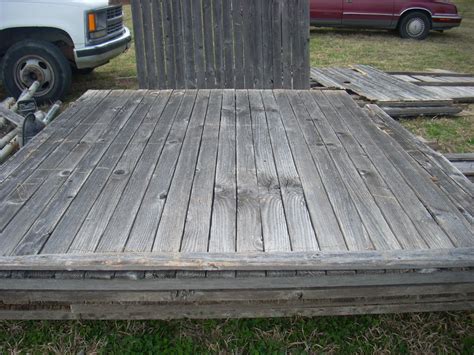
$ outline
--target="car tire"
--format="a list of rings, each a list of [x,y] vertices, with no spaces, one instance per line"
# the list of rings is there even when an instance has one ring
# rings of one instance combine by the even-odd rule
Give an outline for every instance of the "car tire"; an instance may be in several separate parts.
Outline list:
[[[74,67],[72,68],[73,74],[82,75],[87,75],[91,74],[94,70],[96,68],[87,68],[79,69]]]
[[[63,54],[60,49],[53,44],[45,41],[35,40],[25,40],[17,43],[8,49],[4,57],[2,78],[4,86],[9,95],[18,98],[24,89],[30,86],[36,80],[40,81],[41,85],[34,96],[38,103],[51,102],[63,98],[70,88],[71,83],[72,73],[70,64]]]
[[[402,18],[399,27],[399,33],[402,38],[411,39],[422,40],[427,38],[431,29],[431,22],[429,16],[422,12],[411,12]]]

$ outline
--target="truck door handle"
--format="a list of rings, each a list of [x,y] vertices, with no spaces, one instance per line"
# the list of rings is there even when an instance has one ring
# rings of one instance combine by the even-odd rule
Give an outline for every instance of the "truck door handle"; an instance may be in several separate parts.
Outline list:
[[[354,1],[352,0],[346,0],[346,3],[352,3]]]

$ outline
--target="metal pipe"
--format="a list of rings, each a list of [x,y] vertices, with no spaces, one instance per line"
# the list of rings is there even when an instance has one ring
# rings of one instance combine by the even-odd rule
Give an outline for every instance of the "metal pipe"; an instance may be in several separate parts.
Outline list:
[[[12,111],[17,112],[18,110],[18,103],[19,101],[32,99],[36,92],[39,88],[40,87],[40,83],[39,81],[35,81],[30,87],[24,91],[23,92],[18,99],[15,105],[14,104],[11,108]]]
[[[12,153],[14,153],[18,147],[18,144],[15,139],[11,141],[4,147],[4,148],[0,150],[0,164],[6,161]]]
[[[39,110],[34,113],[36,119],[42,121],[45,119],[46,115],[46,113],[40,110]]]
[[[43,121],[45,124],[49,124],[56,116],[60,109],[62,102],[58,100],[54,104],[50,109],[44,118]]]
[[[11,141],[20,133],[20,129],[19,128],[15,128],[0,139],[0,148],[2,148],[6,146]]]

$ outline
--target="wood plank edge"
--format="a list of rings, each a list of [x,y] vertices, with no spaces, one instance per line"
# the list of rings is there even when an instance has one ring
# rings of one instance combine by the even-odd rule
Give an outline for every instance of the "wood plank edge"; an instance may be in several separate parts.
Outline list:
[[[474,267],[474,248],[441,249],[343,252],[320,252],[254,253],[128,253],[120,255],[107,253],[101,254],[84,254],[80,255],[66,254],[31,255],[21,256],[6,256],[0,257],[0,271],[26,270],[33,271],[153,271],[170,270],[207,271],[217,270],[224,271],[293,270],[364,270],[397,269],[463,268]]]

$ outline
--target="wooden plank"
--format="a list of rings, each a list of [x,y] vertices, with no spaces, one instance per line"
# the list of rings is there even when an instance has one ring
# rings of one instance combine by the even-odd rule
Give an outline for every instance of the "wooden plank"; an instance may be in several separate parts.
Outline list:
[[[195,58],[195,53],[197,50],[197,46],[199,42],[194,43],[194,28],[192,12],[192,3],[196,0],[181,0],[182,10],[183,32],[183,39],[185,70],[185,88],[189,89],[193,89],[197,88],[196,75],[196,68],[194,60]]]
[[[464,175],[453,167],[441,154],[434,151],[424,144],[390,117],[385,114],[376,106],[369,105],[368,108],[370,117],[386,132],[391,136],[429,173],[436,178],[435,181],[446,193],[449,198],[456,204],[458,208],[469,221],[473,221],[474,209],[472,205],[472,197],[474,193],[474,188]]]
[[[236,169],[236,117],[235,92],[232,90],[224,90],[223,95],[222,110],[218,146],[218,151],[215,181],[212,214],[212,220],[209,241],[209,252],[236,252],[236,226],[237,204]]]
[[[447,154],[444,154],[444,155],[448,160],[452,162],[459,161],[474,161],[474,153],[451,153]]]
[[[312,225],[304,195],[303,187],[296,168],[290,147],[278,108],[274,97],[272,91],[263,91],[262,95],[273,151],[280,187],[282,194],[288,228],[291,240],[291,246],[293,251],[310,251],[319,250],[318,243]]]
[[[251,89],[255,87],[254,73],[255,65],[255,53],[253,51],[252,43],[254,31],[253,26],[254,5],[254,1],[250,0],[242,0],[243,29],[243,35],[244,71],[245,83],[244,88]]]
[[[243,30],[244,21],[243,18],[243,11],[242,6],[243,0],[232,0],[232,21],[234,41],[234,61],[235,69],[234,73],[235,77],[234,82],[234,87],[237,89],[242,89],[245,87],[244,64],[244,53]]]
[[[170,186],[181,149],[183,140],[188,126],[189,120],[195,101],[197,92],[193,91],[187,91],[178,93],[183,96],[182,102],[178,111],[170,133],[168,136],[154,173],[151,179],[135,219],[133,227],[124,250],[128,252],[151,251],[165,202],[168,196]]]
[[[184,89],[186,87],[185,84],[184,45],[183,26],[183,16],[181,7],[183,0],[172,0],[171,9],[172,7],[172,16],[171,21],[172,29],[174,37],[174,52],[175,68],[176,88],[180,89]]]
[[[382,109],[389,115],[394,118],[405,117],[431,116],[448,115],[448,116],[455,115],[463,111],[463,109],[459,107],[453,106],[445,106],[423,107],[398,107],[382,106]]]
[[[2,184],[0,192],[0,198],[4,198],[14,188],[15,184],[14,180],[22,181],[28,176],[48,157],[50,152],[56,149],[58,145],[56,140],[60,139],[63,135],[67,135],[77,127],[89,114],[110,92],[108,91],[88,91],[75,102],[71,107],[61,114],[43,130],[38,134],[25,146],[19,151],[15,153],[15,159],[11,159],[3,165],[0,174],[0,181]]]
[[[260,205],[261,220],[263,241],[264,247],[266,252],[280,251],[291,251],[291,246],[279,181],[274,159],[273,151],[261,95],[258,91],[250,91],[249,95],[251,119],[255,156],[258,190]]]
[[[81,278],[80,280],[69,276],[78,273],[73,271],[61,273],[67,277],[58,278],[58,272],[55,279],[30,279],[22,277],[16,278],[17,272],[10,272],[11,278],[4,279],[0,285],[0,290],[15,291],[27,290],[32,291],[53,290],[57,292],[70,291],[108,291],[121,292],[128,291],[141,292],[164,291],[199,290],[259,290],[286,289],[290,290],[307,289],[345,288],[381,286],[434,285],[442,285],[448,287],[459,284],[474,284],[474,275],[472,271],[456,271],[427,273],[423,272],[414,272],[407,269],[388,269],[387,273],[381,274],[368,272],[364,274],[358,273],[350,275],[342,274],[336,276],[332,275],[321,274],[315,271],[315,275],[296,276],[276,278],[271,277],[263,278],[235,278],[231,279],[225,277],[197,279],[161,278],[158,283],[155,278],[146,278],[138,282],[132,279],[124,279],[116,278],[107,281]],[[207,274],[219,273],[214,271]]]
[[[186,222],[183,236],[181,244],[180,251],[186,252],[199,251],[204,252],[208,250],[211,225],[213,195],[215,176],[219,136],[219,129],[221,116],[222,98],[222,92],[218,91],[213,91],[210,96],[201,143],[191,195],[187,212]]]
[[[389,98],[387,101],[400,101],[404,102],[406,101],[411,102],[416,101],[420,101],[421,99],[418,95],[414,95],[411,91],[401,89],[384,80],[377,80],[373,77],[359,72],[349,68],[331,68],[327,71],[337,72],[344,77],[344,83],[349,82],[357,86],[362,93],[367,92],[372,97],[381,97],[382,93]]]
[[[411,83],[406,82],[386,74],[383,72],[373,67],[365,65],[356,65],[354,68],[361,71],[366,75],[376,82],[383,83],[391,89],[388,89],[392,92],[396,92],[402,96],[406,95],[415,99],[415,100],[430,101],[436,101],[441,99],[441,98]]]
[[[254,88],[260,89],[265,87],[264,82],[264,77],[263,46],[264,48],[263,39],[263,28],[262,24],[263,0],[254,0],[252,10],[252,29],[253,33],[252,38],[248,38],[251,40],[251,44],[252,52],[254,60]]]
[[[310,89],[310,3],[305,0],[299,2],[301,9],[301,14],[303,21],[301,24],[300,34],[298,35],[302,36],[303,45],[303,49],[299,55],[303,57],[302,66],[300,69],[301,80],[302,84],[301,87],[293,87],[296,89],[303,89],[307,90]]]
[[[415,242],[424,244],[422,240],[409,237],[417,235],[411,229],[411,222],[405,218],[408,216],[417,230],[423,237],[424,241],[432,248],[440,247],[449,248],[453,246],[452,242],[434,219],[433,216],[416,194],[412,186],[404,180],[401,174],[397,169],[379,150],[378,145],[373,143],[368,134],[353,123],[354,118],[350,118],[352,113],[348,109],[348,105],[341,102],[338,98],[347,94],[337,94],[325,91],[325,95],[337,110],[344,130],[350,133],[346,135],[341,135],[341,139],[345,140],[345,145],[351,153],[351,158],[358,166],[359,173],[366,181],[367,186],[373,191],[374,198],[377,198],[380,206],[384,206],[387,210],[387,219],[397,231],[396,235],[405,246]],[[391,142],[384,136],[382,144],[388,146]],[[368,156],[373,163],[374,169],[366,161]],[[404,211],[401,212],[397,206],[397,200]],[[378,186],[383,188],[377,193]],[[359,138],[358,134],[366,134]],[[389,192],[393,190],[393,198]],[[360,111],[359,107],[354,113]],[[378,179],[378,174],[383,179]],[[395,218],[389,218],[392,214]]]
[[[237,182],[237,222],[236,250],[240,252],[263,251],[264,249],[262,230],[261,213],[259,198],[258,185],[252,129],[252,125],[249,104],[248,91],[236,91],[236,168],[237,174],[236,178]]]
[[[194,59],[196,75],[196,88],[206,88],[206,83],[205,72],[206,66],[204,54],[203,22],[203,13],[202,0],[192,0],[192,18],[194,41]]]
[[[465,73],[445,72],[439,72],[431,71],[427,72],[419,71],[388,71],[387,74],[394,75],[398,75],[419,76],[424,76],[441,77],[445,76],[454,77],[473,77],[474,75],[474,74]]]
[[[161,118],[161,114],[168,99],[169,95],[163,93],[154,101],[141,125],[130,139],[129,143],[121,158],[115,167],[113,173],[108,180],[76,235],[68,251],[70,253],[75,253],[94,252],[112,216],[116,210],[120,199],[124,195],[124,191],[134,173],[135,168],[141,158],[145,148],[150,138]]]
[[[0,203],[2,210],[0,217],[0,230],[2,231],[9,222],[29,199],[42,185],[49,175],[51,171],[72,170],[70,163],[66,159],[74,149],[78,149],[84,154],[88,151],[76,146],[92,130],[103,131],[103,127],[86,124],[80,124],[64,139],[57,138],[60,143],[51,153],[48,148],[43,154],[50,153],[38,161],[42,162],[36,167],[36,170],[25,170],[18,176],[12,176],[10,180],[2,183],[2,190],[0,194],[3,200]],[[102,103],[101,108],[106,109],[118,104],[119,94],[114,92]],[[100,122],[106,122],[117,113],[111,110],[105,114],[102,114]],[[100,110],[93,110],[92,113],[88,111],[89,114],[104,112]],[[90,116],[83,121],[84,122],[90,121]],[[70,156],[74,158],[74,153]],[[32,163],[33,166],[37,164]]]
[[[164,42],[166,70],[167,76],[167,88],[172,89],[177,88],[176,71],[176,63],[175,52],[176,40],[173,29],[172,0],[162,0],[163,22]]]
[[[213,35],[213,31],[212,20],[211,22],[213,12],[211,0],[202,0],[203,4],[203,21],[204,27],[203,31],[204,37],[204,44],[205,54],[206,70],[205,74],[206,82],[206,88],[211,89],[216,87],[216,72],[214,52]]]
[[[325,71],[319,68],[311,68],[311,79],[322,85],[327,88],[334,89],[345,89],[345,87],[340,84],[332,77],[328,75]]]
[[[212,16],[212,20],[214,32],[214,36],[213,40],[215,60],[215,64],[216,84],[217,88],[225,88],[224,67],[224,49],[223,30],[223,19],[222,6],[223,0],[213,0]]]
[[[232,19],[233,18],[232,7],[232,0],[222,0],[222,21],[223,43],[223,87],[228,88],[235,88],[234,79],[234,40],[233,35],[234,31]]]
[[[347,185],[367,229],[376,248],[385,249],[412,248],[419,249],[428,247],[406,212],[415,206],[421,209],[422,205],[411,200],[404,207],[398,200],[413,197],[417,200],[414,195],[410,196],[406,186],[401,186],[392,191],[394,187],[400,185],[399,181],[391,175],[378,172],[383,161],[378,160],[376,164],[371,162],[372,155],[368,155],[361,147],[342,120],[341,116],[346,114],[339,106],[333,105],[334,100],[329,100],[320,92],[313,92],[309,95],[303,92],[303,96],[310,112],[316,113],[320,112],[319,119],[314,121],[327,142],[328,149]],[[445,235],[431,218],[430,214],[422,215],[426,219],[421,219],[425,225],[433,224],[432,228],[446,239]],[[409,212],[416,216],[420,215],[419,211]],[[387,182],[382,178],[388,176]]]
[[[302,5],[305,2],[297,0],[294,5],[293,14],[291,18],[292,22],[291,30],[293,31],[292,38],[292,66],[293,84],[293,88],[298,89],[303,89],[304,84],[303,71],[304,55],[299,55],[305,51],[304,44],[306,34],[309,30],[309,26],[304,16]],[[305,25],[307,25],[305,30]]]
[[[273,89],[273,49],[272,47],[273,43],[272,36],[273,38],[272,21],[273,5],[273,1],[267,1],[263,0],[262,3],[262,61],[263,70],[262,75],[263,80],[262,84],[260,88],[269,89]]]
[[[337,80],[342,89],[348,89],[364,97],[371,101],[376,102],[398,102],[402,100],[398,98],[394,99],[390,94],[377,85],[377,83],[373,83],[364,79],[365,78],[354,80],[344,72],[342,72],[337,68],[326,68],[324,71],[326,75]]]
[[[274,253],[253,252],[219,253],[179,253],[167,252],[111,254],[48,254],[17,256],[0,256],[0,270],[47,270],[116,271],[125,270],[129,271],[154,270],[305,270],[357,270],[463,268],[474,266],[474,248],[457,248],[455,249],[398,250],[376,251],[359,251],[351,252],[347,251],[331,252],[327,251]],[[2,280],[0,289],[6,288]],[[358,279],[351,275],[355,283]],[[265,283],[262,279],[262,288]],[[365,275],[372,277],[376,275]]]
[[[0,117],[19,127],[23,125],[24,118],[18,114],[8,109],[2,105],[0,105]]]
[[[273,84],[272,88],[279,89],[283,87],[283,76],[282,53],[282,21],[281,21],[283,9],[283,0],[273,0],[272,13],[272,54]]]
[[[291,33],[291,20],[293,5],[294,1],[282,1],[282,25],[281,29],[282,43],[282,65],[283,88],[291,88],[293,84],[292,81],[292,53],[291,46],[292,42]]]
[[[371,238],[359,215],[357,208],[346,186],[346,179],[351,177],[346,175],[341,176],[338,172],[336,165],[331,158],[325,144],[330,144],[330,142],[326,143],[318,132],[316,126],[311,123],[312,120],[319,119],[310,116],[303,103],[303,100],[299,99],[297,91],[288,93],[289,100],[296,117],[302,134],[311,153],[313,161],[324,185],[340,227],[344,236],[345,242],[349,250],[369,250],[374,248],[371,239],[373,240],[381,234],[378,230]],[[386,228],[384,240],[394,240],[393,246],[398,247],[395,236],[391,233],[390,229]],[[386,222],[379,213],[380,219],[376,219],[376,226],[385,226]]]
[[[143,24],[143,35],[144,39],[143,44],[145,48],[146,74],[145,74],[147,83],[146,88],[158,88],[158,69],[156,63],[154,47],[154,34],[157,30],[154,26],[152,15],[151,0],[145,0],[141,2],[142,11],[141,13]]]
[[[164,19],[161,0],[153,0],[151,4],[152,8],[153,33],[154,39],[153,47],[154,49],[155,61],[154,65],[156,66],[157,74],[157,84],[156,88],[163,89],[167,88],[166,65],[165,57],[166,45],[164,38],[165,35],[163,29]]]
[[[368,314],[399,313],[415,312],[454,311],[471,310],[474,306],[474,302],[464,301],[419,303],[404,305],[353,305],[347,306],[307,307],[301,308],[290,305],[285,308],[280,303],[275,307],[260,307],[253,305],[245,305],[239,308],[234,304],[217,307],[207,305],[199,307],[189,306],[184,308],[159,306],[155,307],[149,306],[128,306],[122,309],[116,306],[110,306],[105,308],[95,307],[79,304],[75,311],[60,309],[4,310],[0,310],[0,319],[20,320],[47,319],[53,320],[102,319],[114,320],[132,319],[136,320],[155,319],[161,319],[165,320],[185,318],[194,319],[209,319],[250,318],[306,316],[304,317]]]
[[[95,164],[99,161],[94,159],[96,156],[100,158],[104,151],[99,149],[105,144],[100,144],[92,150],[95,154],[92,159],[86,156],[91,146],[88,144],[80,144],[75,147],[66,158],[58,167],[58,169],[52,175],[49,170],[43,170],[39,171],[38,180],[40,180],[41,187],[35,186],[34,194],[29,198],[27,202],[21,201],[17,203],[10,204],[7,215],[8,216],[20,210],[15,217],[2,231],[2,240],[1,247],[2,253],[11,253],[18,243],[47,206],[46,214],[54,213],[49,206],[51,200],[61,186],[69,180],[69,185],[75,186],[77,180],[80,184],[81,178],[76,180],[76,173],[71,178],[71,174],[78,165],[79,170],[88,164]],[[31,240],[26,238],[26,247],[21,248],[22,252],[27,252],[36,243]],[[110,119],[115,116],[116,112],[111,115],[104,114],[102,117]],[[39,232],[43,241],[45,233],[42,227]],[[33,236],[37,236],[37,232],[33,231]],[[47,221],[39,221],[40,225]],[[124,103],[128,103],[126,99]],[[65,186],[66,189],[70,186]],[[116,99],[120,97],[119,94]],[[33,186],[35,182],[33,179]],[[37,239],[33,237],[34,241]]]
[[[125,191],[122,195],[119,203],[111,218],[110,222],[105,230],[98,246],[95,252],[119,252],[123,250],[127,241],[135,219],[160,157],[182,99],[182,93],[175,92],[170,96],[168,101],[161,102],[167,106],[159,106],[150,112],[151,115],[161,117],[151,137],[140,161],[135,169],[128,185]]]
[[[420,81],[414,82],[415,85],[425,87],[435,86],[436,87],[453,87],[451,86],[458,87],[470,87],[474,86],[474,82],[470,81],[460,81],[462,80],[456,81],[446,81],[442,80],[444,81],[432,82],[424,81]]]
[[[142,2],[139,0],[132,0],[131,2],[133,22],[134,34],[134,43],[136,55],[137,74],[140,88],[146,88],[148,84],[146,73],[147,73],[146,58],[144,40],[143,16],[142,7]]]
[[[171,185],[164,205],[153,246],[153,251],[179,251],[181,244],[187,210],[194,178],[205,118],[209,102],[210,91],[202,90],[198,92],[195,104],[189,120],[188,128],[185,136]]]
[[[357,298],[370,296],[372,303],[375,299],[386,298],[405,297],[409,295],[411,299],[415,297],[452,296],[462,293],[474,293],[474,284],[451,284],[447,285],[418,285],[396,286],[370,286],[360,287],[308,289],[308,288],[281,290],[234,290],[230,292],[225,290],[193,290],[193,292],[165,291],[144,292],[124,291],[120,292],[100,291],[96,292],[90,291],[0,291],[0,299],[4,304],[15,305],[25,305],[40,302],[48,303],[55,302],[71,302],[79,299],[86,303],[110,303],[139,302],[143,303],[160,302],[171,302],[175,304],[182,304],[192,302],[205,302],[209,300],[215,302],[250,301],[285,301],[338,300],[346,298]]]
[[[115,166],[120,159],[128,144],[128,140],[138,128],[149,110],[151,105],[156,97],[150,96],[145,96],[142,102],[137,105],[133,103],[120,113],[127,119],[125,125],[114,134],[104,143],[104,147],[98,147],[99,150],[106,148],[108,150],[90,175],[82,188],[80,193],[74,198],[69,207],[60,220],[49,237],[41,252],[45,253],[66,252],[73,241],[84,220],[91,208],[94,202],[112,173]],[[133,119],[128,119],[133,115]]]
[[[280,0],[175,0],[147,0],[141,3],[135,0],[132,7],[137,36],[137,67],[141,87],[158,88],[274,88],[274,74],[278,77],[276,87],[293,88],[293,75],[300,88],[307,88],[309,84],[309,0],[298,0],[287,2]],[[274,73],[274,64],[278,65]],[[286,81],[282,82],[284,76]]]
[[[429,175],[413,162],[411,157],[393,141],[390,147],[387,143],[386,135],[382,136],[375,126],[360,115],[353,114],[355,119],[351,121],[350,125],[353,129],[354,133],[360,136],[359,141],[373,141],[399,172],[405,180],[413,189],[416,194],[434,217],[437,222],[448,234],[456,246],[470,246],[474,241],[472,237],[472,231],[467,222],[450,200],[441,193],[439,189],[432,181]],[[342,95],[337,98],[352,112],[360,112],[360,109],[348,96]]]
[[[308,147],[304,142],[304,138],[299,130],[295,115],[284,91],[276,91],[275,94],[281,117],[287,133],[288,139],[304,190],[306,201],[313,225],[321,250],[346,250],[347,247],[336,217],[320,176],[316,168],[312,162],[311,154]]]

